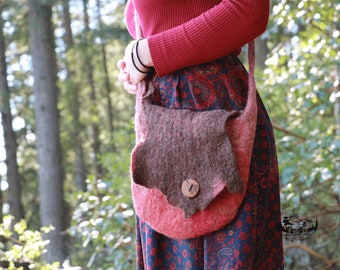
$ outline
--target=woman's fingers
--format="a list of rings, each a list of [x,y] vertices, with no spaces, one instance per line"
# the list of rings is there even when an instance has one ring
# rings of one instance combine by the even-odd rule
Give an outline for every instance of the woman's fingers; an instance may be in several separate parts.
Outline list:
[[[128,73],[124,72],[120,72],[118,76],[118,79],[122,82],[129,81],[130,79],[130,77]]]
[[[124,88],[128,93],[132,94],[136,94],[137,90],[137,85],[145,76],[145,74],[138,73],[137,71],[132,68],[134,67],[130,65],[123,59],[122,59],[117,62],[117,67],[120,71],[119,75],[118,76],[118,80],[122,82]]]
[[[121,58],[117,63],[118,70],[119,68],[121,71],[125,69],[126,65],[125,60],[124,62]]]
[[[130,94],[136,94],[137,90],[137,85],[133,84],[129,82],[125,81],[126,82],[123,82],[124,89]]]

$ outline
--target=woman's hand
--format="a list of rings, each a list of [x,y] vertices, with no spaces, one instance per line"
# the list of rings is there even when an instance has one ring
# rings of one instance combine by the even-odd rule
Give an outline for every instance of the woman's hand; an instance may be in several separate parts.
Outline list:
[[[118,61],[117,66],[120,72],[118,78],[123,84],[124,88],[128,93],[132,94],[136,94],[137,90],[137,84],[145,78],[148,74],[152,66],[152,62],[148,46],[146,39],[138,41],[140,42],[132,41],[126,48],[124,58]],[[137,53],[137,48],[138,50],[138,56]]]

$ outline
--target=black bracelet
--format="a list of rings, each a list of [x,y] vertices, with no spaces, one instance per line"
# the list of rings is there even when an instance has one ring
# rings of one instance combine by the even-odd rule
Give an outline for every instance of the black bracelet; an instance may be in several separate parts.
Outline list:
[[[139,54],[139,49],[138,51],[139,46],[139,42],[143,39],[139,39],[136,43],[136,52],[137,58],[139,62],[143,67],[147,69],[151,69],[151,68],[150,66],[146,66],[141,60]]]
[[[135,62],[134,58],[134,54],[133,52],[137,42],[135,43],[134,44],[131,51],[131,56],[132,62],[136,70],[140,72],[141,73],[147,74],[150,72],[148,71],[143,71],[139,69]]]

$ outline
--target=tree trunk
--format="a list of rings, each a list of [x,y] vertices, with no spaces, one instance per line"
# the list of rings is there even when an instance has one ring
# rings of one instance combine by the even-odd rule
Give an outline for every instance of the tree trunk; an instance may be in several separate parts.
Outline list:
[[[102,59],[104,71],[105,81],[106,98],[104,99],[107,101],[108,123],[110,135],[110,139],[111,151],[115,151],[114,140],[114,120],[113,109],[111,99],[111,91],[112,93],[111,87],[108,70],[106,52],[106,48],[105,44],[106,42],[102,36],[103,36],[103,23],[101,17],[101,12],[100,1],[98,0],[96,1],[97,7],[97,14],[98,12],[97,18],[99,26],[99,37],[101,48]]]
[[[67,91],[72,91],[72,100],[70,108],[72,112],[72,116],[74,125],[74,128],[72,132],[72,137],[74,141],[75,160],[74,167],[75,181],[77,189],[85,192],[87,188],[86,183],[86,171],[84,159],[83,142],[81,136],[80,112],[79,91],[79,87],[73,82],[72,78],[75,72],[69,68],[70,64],[66,63],[66,71],[67,82],[69,82],[67,86]],[[65,31],[63,38],[66,48],[66,52],[73,47],[74,43],[73,38],[71,24],[71,19],[69,9],[69,0],[63,0],[63,27]],[[66,62],[68,58],[66,56]]]
[[[5,44],[3,32],[2,10],[0,6],[0,106],[2,123],[4,135],[4,139],[6,155],[7,176],[8,188],[7,200],[10,206],[9,213],[14,217],[14,221],[17,222],[24,218],[24,214],[23,207],[21,199],[21,188],[19,171],[17,161],[17,148],[16,135],[13,129],[12,122],[12,118],[10,106],[10,93],[7,80],[7,64],[5,58]]]
[[[100,135],[99,124],[98,109],[97,111],[96,89],[94,81],[92,58],[89,52],[85,50],[85,72],[87,77],[87,81],[89,85],[91,90],[90,94],[91,106],[91,121],[92,135],[93,141],[92,146],[94,155],[95,169],[97,178],[101,178],[103,175],[103,171],[100,160],[100,151],[101,145],[99,135]],[[85,42],[84,47],[86,49],[90,42],[89,37],[89,18],[88,14],[87,5],[88,0],[83,0],[84,19],[85,31]]]
[[[38,176],[39,180],[40,212],[42,226],[46,226],[53,225],[54,230],[45,237],[51,242],[47,245],[47,253],[43,255],[43,260],[50,263],[56,261],[63,262],[66,257],[66,248],[63,234],[65,229],[64,223],[63,181],[62,176],[61,151],[59,133],[59,113],[57,107],[58,93],[56,71],[57,73],[54,42],[53,27],[51,22],[52,12],[52,8],[47,0],[45,5],[39,0],[30,0],[30,20],[29,24],[30,30],[30,42],[32,58],[34,82],[34,92],[35,102],[34,107],[35,111],[37,147],[39,168]]]
[[[333,92],[335,99],[334,111],[335,125],[335,131],[336,137],[340,137],[340,84],[338,84],[334,89],[334,94]],[[339,72],[337,72],[335,76],[336,76],[334,80],[335,81],[339,81],[340,77],[339,76]]]

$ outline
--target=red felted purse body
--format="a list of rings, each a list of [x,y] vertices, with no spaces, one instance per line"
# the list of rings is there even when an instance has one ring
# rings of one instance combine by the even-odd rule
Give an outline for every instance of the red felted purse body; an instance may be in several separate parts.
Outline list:
[[[153,92],[152,84],[147,81],[141,82],[138,87],[136,106],[136,145],[132,153],[131,163],[132,191],[134,206],[137,215],[155,230],[172,238],[188,238],[197,237],[218,230],[234,219],[245,195],[249,174],[249,170],[257,119],[256,93],[254,75],[254,42],[250,42],[248,54],[249,64],[249,90],[246,107],[242,112],[234,111],[218,110],[198,112],[186,110],[176,110],[164,108],[150,103],[150,96]]]

